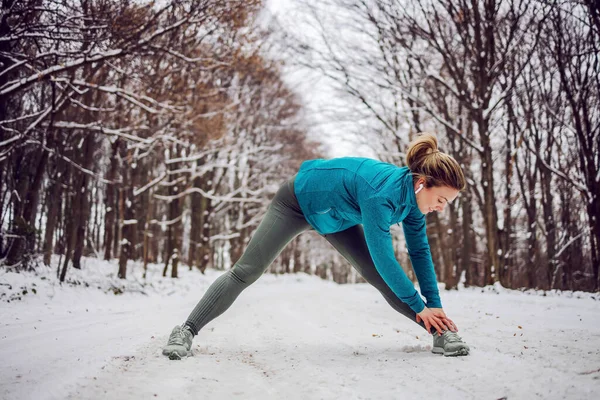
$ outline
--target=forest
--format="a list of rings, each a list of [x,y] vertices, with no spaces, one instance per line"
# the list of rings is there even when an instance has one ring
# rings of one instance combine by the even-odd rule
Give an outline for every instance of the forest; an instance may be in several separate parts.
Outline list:
[[[0,31],[0,269],[19,271],[53,266],[60,281],[68,280],[68,268],[81,268],[82,256],[118,261],[118,276],[125,279],[130,263],[164,263],[164,274],[176,278],[180,267],[228,269],[239,258],[279,186],[307,159],[330,157],[319,139],[332,133],[322,126],[311,123],[317,116],[344,127],[338,141],[358,140],[369,146],[378,159],[402,166],[407,145],[421,132],[436,133],[441,150],[453,156],[463,167],[469,186],[443,214],[428,214],[427,229],[438,280],[448,288],[500,284],[506,288],[600,291],[600,7],[596,1],[442,0],[288,0],[295,11],[269,15],[266,2],[255,0],[172,0],[160,1],[62,0],[2,0]],[[344,284],[361,281],[349,264],[315,232],[296,237],[270,268],[271,273],[307,272]],[[337,107],[309,108],[286,74],[295,70],[308,71],[323,78],[336,97],[321,100]],[[398,261],[414,279],[400,229],[393,228]]]

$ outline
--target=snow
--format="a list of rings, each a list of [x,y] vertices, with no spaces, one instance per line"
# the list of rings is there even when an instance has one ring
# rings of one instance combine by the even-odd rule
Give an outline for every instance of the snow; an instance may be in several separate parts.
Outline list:
[[[459,327],[459,333],[471,347],[470,357],[448,358],[431,354],[431,339],[420,327],[392,310],[375,289],[366,284],[340,285],[307,275],[266,275],[244,292],[226,313],[209,324],[194,341],[193,357],[172,362],[160,354],[172,327],[185,319],[208,286],[222,272],[209,270],[206,275],[180,266],[180,279],[162,278],[163,265],[150,264],[146,282],[142,278],[142,264],[129,262],[127,280],[116,279],[117,263],[83,258],[82,270],[69,269],[68,282],[60,286],[55,277],[59,258],[54,258],[51,270],[40,266],[38,274],[0,271],[0,399],[195,399],[199,398],[222,399],[394,399],[398,398],[495,399],[563,399],[599,398],[600,392],[600,331],[598,295],[576,292],[512,291],[498,285],[440,293],[447,313]]]

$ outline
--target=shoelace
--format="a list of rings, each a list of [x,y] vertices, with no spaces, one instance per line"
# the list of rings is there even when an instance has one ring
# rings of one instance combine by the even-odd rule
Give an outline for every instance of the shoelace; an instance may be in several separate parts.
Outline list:
[[[169,338],[168,345],[172,345],[175,344],[179,345],[183,345],[184,341],[184,335],[185,335],[184,331],[185,327],[181,327],[180,329],[172,333],[170,337]]]
[[[462,338],[456,333],[451,331],[446,331],[444,334],[445,337],[447,342],[462,342]]]

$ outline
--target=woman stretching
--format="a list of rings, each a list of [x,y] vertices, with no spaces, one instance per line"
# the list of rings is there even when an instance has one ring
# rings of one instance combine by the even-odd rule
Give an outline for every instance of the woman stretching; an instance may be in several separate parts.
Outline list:
[[[291,240],[304,231],[314,229],[345,257],[368,283],[374,286],[394,309],[417,323],[433,336],[432,352],[449,356],[468,355],[469,348],[456,333],[458,328],[443,312],[426,232],[426,213],[443,210],[466,187],[464,175],[456,160],[438,150],[436,137],[430,134],[423,134],[410,144],[406,155],[407,167],[401,167],[368,158],[345,157],[327,160],[317,159],[303,162],[297,174],[285,182],[278,190],[243,254],[233,267],[216,279],[193,310],[183,325],[174,328],[162,353],[172,359],[178,359],[191,354],[192,339],[205,325],[228,309],[242,291],[258,279]],[[390,228],[401,221],[410,259],[417,277],[425,303],[395,258]]]

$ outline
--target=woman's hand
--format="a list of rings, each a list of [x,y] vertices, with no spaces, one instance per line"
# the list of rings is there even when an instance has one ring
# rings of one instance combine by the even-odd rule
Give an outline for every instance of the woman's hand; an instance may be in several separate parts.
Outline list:
[[[430,332],[432,326],[437,330],[440,335],[446,330],[450,330],[453,332],[457,332],[458,330],[455,324],[445,314],[442,308],[429,308],[425,307],[421,312],[416,315],[416,321],[419,322],[423,321],[428,332]]]
[[[457,332],[459,330],[458,329],[452,320],[447,317],[442,308],[430,308],[430,309],[438,318],[442,319],[443,323],[453,332]]]

